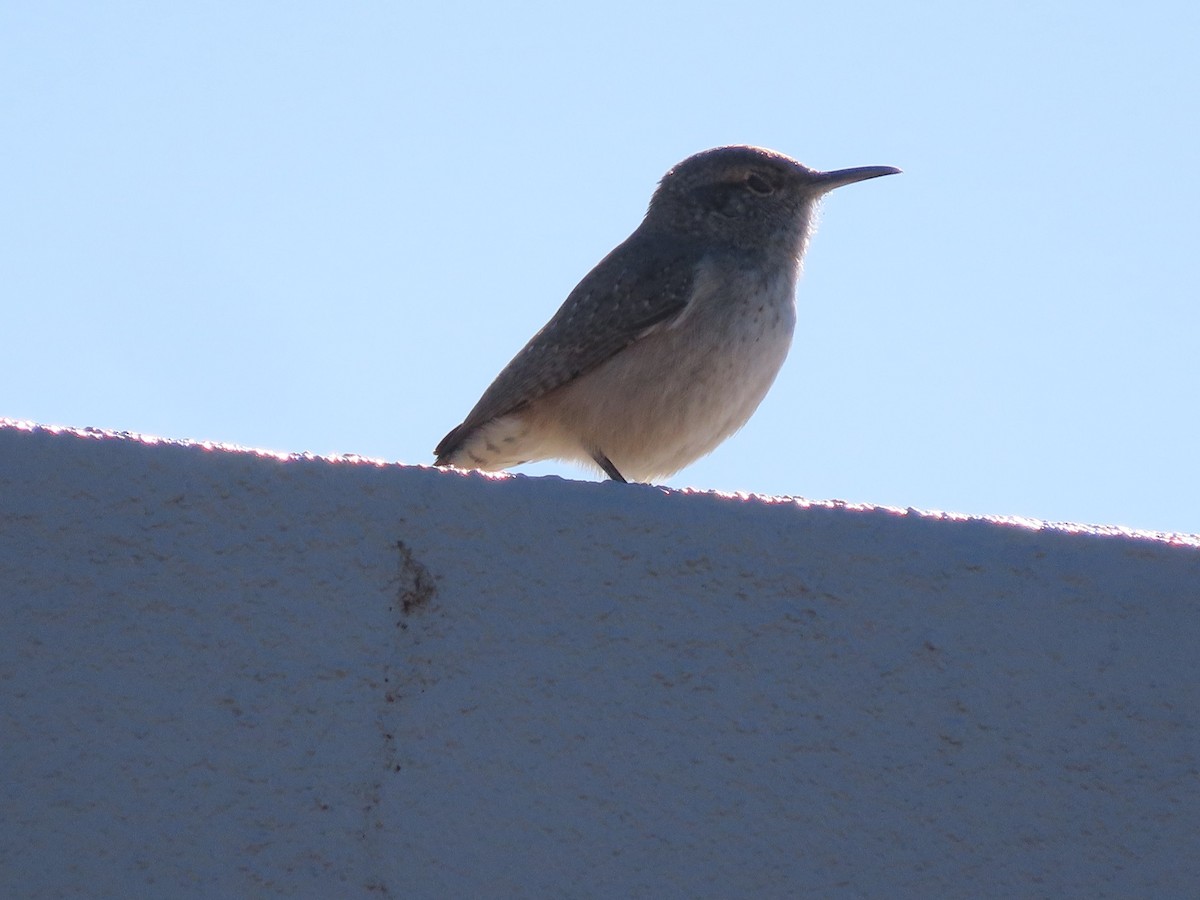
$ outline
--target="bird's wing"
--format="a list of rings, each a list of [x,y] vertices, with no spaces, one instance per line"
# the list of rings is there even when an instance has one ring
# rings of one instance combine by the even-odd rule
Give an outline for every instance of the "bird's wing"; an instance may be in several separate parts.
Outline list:
[[[612,251],[579,283],[553,317],[503,369],[459,427],[449,432],[434,451],[439,460],[453,453],[475,428],[517,409],[603,363],[652,328],[682,313],[692,293],[699,256],[693,246],[666,238],[636,234]],[[640,243],[637,253],[626,252],[626,245],[636,239]]]

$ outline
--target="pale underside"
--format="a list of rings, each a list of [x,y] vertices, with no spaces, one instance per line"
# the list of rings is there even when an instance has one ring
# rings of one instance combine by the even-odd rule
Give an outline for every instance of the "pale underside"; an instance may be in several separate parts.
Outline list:
[[[475,428],[445,461],[460,467],[499,470],[530,461],[555,458],[596,466],[597,453],[604,455],[627,480],[648,481],[668,476],[708,453],[747,422],[770,388],[787,354],[795,325],[795,267],[768,274],[743,269],[717,277],[718,267],[703,263],[697,268],[692,295],[680,314],[656,325],[600,365],[522,406]]]

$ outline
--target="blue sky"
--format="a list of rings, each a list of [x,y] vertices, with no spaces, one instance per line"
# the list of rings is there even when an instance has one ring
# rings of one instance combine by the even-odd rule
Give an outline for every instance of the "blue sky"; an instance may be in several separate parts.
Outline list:
[[[8,4],[0,15],[0,278],[5,352],[0,357],[0,415],[296,451],[360,454],[419,464],[591,266],[636,226],[658,177],[680,158],[721,143],[755,143],[785,152],[817,168],[899,165],[904,175],[847,187],[829,198],[805,265],[795,346],[772,392],[744,431],[669,484],[1200,532],[1200,299],[1195,272],[1200,14],[1194,4],[983,4],[691,4],[424,8],[362,4]],[[591,478],[571,465],[542,464],[524,471]]]

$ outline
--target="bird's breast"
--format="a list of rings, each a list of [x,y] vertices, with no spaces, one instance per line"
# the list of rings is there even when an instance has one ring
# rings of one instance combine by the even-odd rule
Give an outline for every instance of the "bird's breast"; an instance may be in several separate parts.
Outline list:
[[[699,265],[695,290],[686,310],[668,326],[664,335],[667,355],[683,362],[681,374],[671,379],[679,392],[696,395],[688,405],[700,431],[721,431],[718,441],[742,426],[761,402],[785,360],[791,344],[796,320],[795,296],[796,274],[794,268],[757,269],[734,268],[710,260]]]
[[[556,430],[564,440],[576,440],[582,447],[602,450],[626,477],[645,481],[672,474],[707,453],[746,423],[769,389],[788,353],[795,325],[795,269],[764,270],[727,265],[717,258],[700,262],[688,304],[678,316],[650,328],[640,338],[600,366],[553,393],[531,411],[547,431]]]

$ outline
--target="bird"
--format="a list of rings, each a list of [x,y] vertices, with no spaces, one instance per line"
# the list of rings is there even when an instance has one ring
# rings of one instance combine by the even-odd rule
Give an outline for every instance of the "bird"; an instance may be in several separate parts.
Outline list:
[[[825,194],[843,185],[901,172],[887,165],[818,172],[775,150],[733,144],[702,151],[673,166],[659,181],[640,225],[583,278],[544,327],[507,364],[463,420],[435,447],[435,466],[499,471],[530,461],[560,459],[594,467],[614,481],[648,482],[668,477],[707,454],[746,423],[765,396],[788,355],[796,322],[795,291],[818,204]]]

